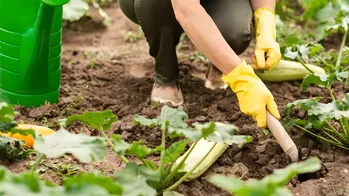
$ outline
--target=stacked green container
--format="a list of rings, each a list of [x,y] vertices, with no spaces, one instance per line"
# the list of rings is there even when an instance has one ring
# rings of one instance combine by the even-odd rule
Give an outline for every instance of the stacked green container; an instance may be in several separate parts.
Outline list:
[[[29,107],[42,105],[46,102],[54,103],[58,102],[60,89],[60,78],[61,68],[60,64],[61,50],[62,20],[62,6],[70,0],[11,0],[8,1],[0,0],[0,96],[0,101],[5,101],[13,104],[17,104]]]

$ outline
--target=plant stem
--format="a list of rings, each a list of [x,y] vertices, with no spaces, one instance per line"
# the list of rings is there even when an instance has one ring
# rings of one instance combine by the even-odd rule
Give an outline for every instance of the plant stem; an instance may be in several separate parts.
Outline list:
[[[215,143],[207,154],[201,159],[199,163],[197,163],[197,166],[196,164],[194,168],[193,168],[187,173],[182,177],[174,184],[170,187],[164,190],[167,191],[171,191],[178,187],[186,178],[188,176],[204,161],[214,148],[215,147],[217,143]]]
[[[324,128],[323,132],[329,137],[336,142],[342,144],[343,145],[341,141],[338,140],[334,137],[328,133],[328,132],[333,133],[331,131],[331,129],[325,128]],[[328,131],[327,133],[326,131],[327,131]]]
[[[331,97],[332,101],[335,101],[335,97],[332,91],[331,87],[326,87],[329,92],[329,93]]]
[[[308,130],[298,125],[295,125],[296,127],[309,134],[318,138],[319,139],[323,140],[329,143],[342,148],[348,150],[349,150],[349,148],[346,147],[341,144],[325,138],[319,135],[315,134]]]
[[[150,166],[152,165],[150,165],[146,162],[144,158],[139,158],[144,165],[153,170],[154,169]]]
[[[347,118],[343,117],[342,120],[343,118],[343,123],[346,129],[347,137],[348,139],[349,137],[349,123]]]
[[[336,63],[336,68],[338,69],[340,65],[342,57],[343,51],[346,41],[348,33],[348,30],[346,30],[344,34],[344,35],[340,48]]]
[[[314,56],[325,65],[325,66],[330,67],[330,66],[324,59],[317,55]]]
[[[186,155],[181,161],[170,173],[166,178],[163,183],[163,186],[166,186],[169,182],[169,181],[173,179],[173,178],[177,173],[178,171],[186,160],[195,147],[197,143],[198,142],[194,142],[192,146],[190,148],[187,154]]]
[[[340,119],[340,124],[343,131],[346,137],[348,137],[348,133],[343,121],[343,119]]]
[[[117,155],[121,158],[124,163],[128,163],[129,162],[127,158],[122,155],[118,154],[113,144],[109,138],[104,131],[101,131],[104,129],[99,129],[102,135],[107,141],[107,143],[111,146],[113,150],[116,154]]]
[[[296,58],[303,66],[304,67],[311,73],[313,74],[315,72],[313,71],[304,63],[302,61],[299,57]]]
[[[345,137],[334,128],[331,123],[327,120],[323,121],[331,128],[327,131],[332,131],[332,133],[333,133],[339,137],[342,141],[343,142],[347,144],[349,144],[349,142],[347,138]]]
[[[31,167],[30,171],[33,172],[36,170],[40,163],[45,157],[45,155],[44,154],[40,154],[40,155],[37,159],[33,166]]]
[[[161,176],[161,180],[163,180],[164,174],[164,160],[163,162],[165,152],[166,144],[166,129],[168,128],[162,128],[161,130],[162,134],[162,138],[161,147],[162,148],[161,152],[160,165],[159,169]]]
[[[171,162],[171,163],[167,169],[165,171],[164,175],[167,176],[168,176],[169,172],[170,173],[173,166],[174,162]]]

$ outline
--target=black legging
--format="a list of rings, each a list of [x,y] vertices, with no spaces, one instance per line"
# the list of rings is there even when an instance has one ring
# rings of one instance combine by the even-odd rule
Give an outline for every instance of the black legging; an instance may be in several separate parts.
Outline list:
[[[172,7],[171,0],[118,0],[121,9],[128,18],[141,26],[145,35],[147,41],[150,47],[150,55],[155,58],[155,66],[156,78],[161,81],[166,82],[176,81],[179,74],[178,62],[176,52],[176,46],[179,42],[180,36],[183,32],[183,29],[177,21]],[[253,11],[249,0],[201,0],[201,4],[214,21],[225,39],[230,46],[238,55],[244,52],[251,42],[253,34]]]

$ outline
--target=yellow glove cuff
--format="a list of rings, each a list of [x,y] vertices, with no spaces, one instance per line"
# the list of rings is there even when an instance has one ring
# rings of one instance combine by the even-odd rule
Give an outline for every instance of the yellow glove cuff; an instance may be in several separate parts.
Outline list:
[[[266,35],[272,35],[273,38],[276,39],[276,16],[274,12],[269,8],[265,8],[264,7],[257,9],[254,13],[255,26],[256,30],[256,37],[260,37],[258,36],[262,33]]]
[[[240,87],[245,86],[244,84],[248,83],[254,80],[259,80],[252,67],[248,65],[244,59],[242,59],[241,63],[232,71],[228,74],[223,76],[221,79],[227,84],[228,84],[235,93],[238,92],[244,89],[240,89]]]

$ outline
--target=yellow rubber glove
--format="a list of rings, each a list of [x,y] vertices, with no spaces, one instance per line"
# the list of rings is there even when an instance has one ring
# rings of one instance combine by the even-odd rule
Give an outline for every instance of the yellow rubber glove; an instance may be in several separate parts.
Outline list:
[[[276,41],[276,17],[274,12],[268,8],[260,8],[255,11],[254,16],[255,24],[256,38],[256,42],[255,55],[253,61],[252,67],[256,70],[269,70],[273,68],[278,64],[281,59],[280,45]]]
[[[275,102],[274,101],[274,97],[265,85],[255,74],[253,68],[249,65],[247,65],[245,60],[241,60],[243,61],[232,71],[228,75],[224,75],[222,78],[223,81],[228,84],[231,88],[237,95],[238,100],[240,109],[243,113],[250,116],[257,121],[257,125],[262,128],[264,128],[267,126],[266,119],[266,108],[274,116],[278,119],[280,119],[280,115]]]

